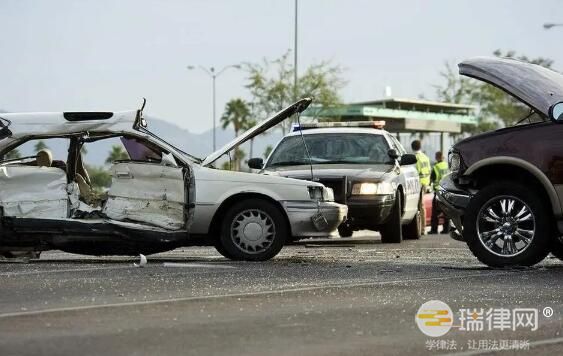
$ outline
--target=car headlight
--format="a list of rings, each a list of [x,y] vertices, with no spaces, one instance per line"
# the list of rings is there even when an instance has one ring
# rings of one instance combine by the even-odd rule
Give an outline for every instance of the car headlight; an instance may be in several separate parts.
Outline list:
[[[382,195],[393,194],[394,190],[393,185],[389,182],[382,182],[378,183],[357,183],[352,186],[352,195]]]
[[[333,189],[327,187],[321,186],[308,186],[309,195],[312,200],[321,201],[334,201],[334,194]]]
[[[323,187],[321,186],[308,186],[308,189],[310,197],[313,200],[323,200]]]
[[[448,159],[448,164],[450,171],[451,172],[457,174],[461,170],[462,166],[462,160],[460,154],[456,152],[450,152]]]
[[[323,192],[323,200],[329,202],[333,202],[334,200],[334,192],[332,188],[324,187]]]

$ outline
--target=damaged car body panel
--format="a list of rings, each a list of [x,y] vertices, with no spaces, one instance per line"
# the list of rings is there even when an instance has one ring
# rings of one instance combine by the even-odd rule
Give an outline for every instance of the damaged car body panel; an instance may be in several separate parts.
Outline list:
[[[28,217],[61,219],[68,217],[67,181],[65,172],[57,168],[45,167],[19,166],[0,166],[0,206],[2,207],[4,216],[8,216],[20,218],[28,218]]]
[[[24,248],[39,250],[58,248],[66,251],[88,254],[122,254],[153,253],[184,245],[188,237],[188,228],[193,218],[194,192],[193,171],[184,159],[171,148],[134,128],[141,114],[138,110],[114,113],[51,113],[1,114],[8,123],[11,134],[0,141],[0,156],[32,139],[57,137],[68,139],[70,143],[66,162],[54,161],[40,164],[39,158],[29,157],[0,161],[0,176],[1,238],[3,251]],[[174,161],[180,163],[171,167],[153,157],[143,161],[129,161],[115,162],[112,166],[112,185],[108,192],[98,197],[91,188],[88,174],[82,162],[81,149],[85,143],[105,139],[111,137],[120,137],[125,140],[136,140],[144,146],[154,148],[158,155],[172,154]]]
[[[120,162],[113,165],[111,169],[112,177],[112,183],[108,193],[108,199],[103,211],[109,218],[120,221],[130,220],[148,224],[171,230],[179,230],[185,226],[184,215],[185,198],[183,169],[179,167],[169,167],[152,163],[128,162]]]
[[[99,255],[129,255],[154,253],[192,245],[215,245],[224,256],[232,259],[265,260],[275,256],[286,241],[294,237],[327,236],[346,218],[347,207],[335,203],[329,189],[317,183],[247,173],[217,170],[211,165],[225,153],[307,107],[312,100],[303,99],[274,115],[204,160],[193,157],[163,140],[148,129],[148,123],[141,110],[118,112],[37,113],[15,114],[2,114],[0,134],[0,251],[61,249],[69,252]],[[107,139],[119,140],[129,159],[115,159],[110,166],[111,183],[106,191],[96,191],[92,186],[87,167],[83,162],[82,151],[85,145]],[[29,141],[52,138],[69,140],[67,158],[40,163],[39,155],[8,159],[4,156]]]

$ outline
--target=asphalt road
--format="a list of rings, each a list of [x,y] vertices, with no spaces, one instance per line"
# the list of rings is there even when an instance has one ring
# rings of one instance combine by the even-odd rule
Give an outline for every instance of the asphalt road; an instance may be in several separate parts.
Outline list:
[[[278,257],[271,261],[260,263],[233,262],[222,258],[211,248],[188,248],[151,256],[144,268],[134,267],[132,258],[95,258],[56,252],[44,253],[39,260],[28,263],[0,263],[0,355],[212,355],[284,355],[288,354],[313,355],[365,354],[369,355],[438,353],[481,354],[484,348],[516,347],[529,350],[503,351],[502,354],[560,354],[563,349],[562,321],[563,305],[563,263],[553,257],[530,269],[494,270],[481,266],[465,247],[443,235],[425,236],[421,241],[406,241],[399,245],[382,245],[376,234],[362,233],[350,239],[312,240],[286,247]],[[509,309],[511,317],[516,307],[537,309],[537,331],[531,326],[488,331],[486,321],[483,331],[460,330],[458,319],[461,308],[478,309],[474,320],[481,320],[480,309]],[[431,299],[446,302],[455,314],[454,326],[445,336],[434,338],[423,334],[416,325],[415,316],[420,306]],[[549,317],[543,316],[546,306],[554,312]]]

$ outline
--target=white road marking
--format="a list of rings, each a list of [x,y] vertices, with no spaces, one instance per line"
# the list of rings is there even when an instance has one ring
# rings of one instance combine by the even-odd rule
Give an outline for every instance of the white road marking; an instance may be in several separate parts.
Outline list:
[[[55,308],[31,311],[27,311],[7,313],[0,314],[0,319],[14,317],[38,315],[61,312],[80,311],[97,309],[114,308],[132,306],[139,306],[191,301],[197,301],[211,299],[215,299],[239,297],[247,297],[267,295],[313,291],[325,289],[329,289],[363,287],[377,286],[394,284],[423,282],[441,280],[488,276],[496,277],[500,275],[508,275],[512,272],[503,272],[501,273],[480,273],[442,277],[434,277],[414,279],[404,279],[388,281],[352,283],[348,284],[331,284],[294,288],[244,293],[223,294],[203,296],[197,296],[174,298],[130,302],[102,304],[82,306]]]
[[[504,351],[519,351],[517,350],[471,350],[467,351],[459,352],[457,353],[445,354],[442,356],[464,356],[481,355],[485,354],[498,353]],[[529,342],[530,349],[534,347],[539,346],[549,345],[563,343],[563,337],[556,338],[534,341]],[[525,351],[527,350],[522,350]]]

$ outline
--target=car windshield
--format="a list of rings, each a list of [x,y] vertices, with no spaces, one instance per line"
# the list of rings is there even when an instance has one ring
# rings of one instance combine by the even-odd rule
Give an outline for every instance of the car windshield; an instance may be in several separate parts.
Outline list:
[[[383,135],[352,133],[330,133],[326,134],[306,134],[303,136],[307,145],[311,158],[312,163],[317,164],[377,164],[388,163],[390,159],[388,155],[389,146]],[[271,156],[266,166],[267,167],[310,164],[306,153],[301,136],[291,136],[283,139]]]

